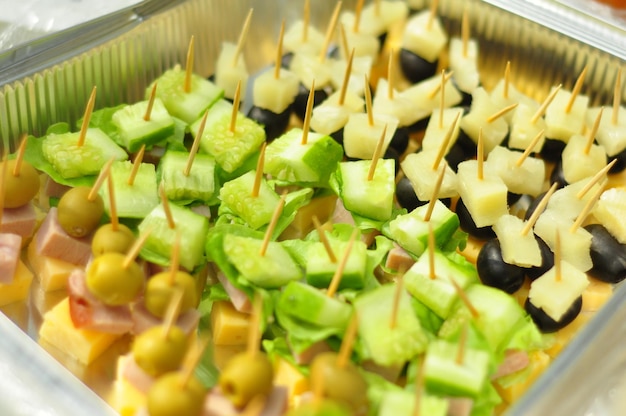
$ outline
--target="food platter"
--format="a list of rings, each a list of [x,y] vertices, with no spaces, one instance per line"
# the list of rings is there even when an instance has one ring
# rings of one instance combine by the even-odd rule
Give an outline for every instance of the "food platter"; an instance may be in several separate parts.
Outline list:
[[[178,2],[147,1],[114,17],[117,25],[106,28],[102,21],[98,24],[81,28],[88,44],[73,48],[55,40],[56,56],[43,52],[39,58],[12,63],[3,77],[0,105],[0,142],[14,151],[16,139],[23,130],[39,136],[51,124],[58,121],[74,122],[81,116],[92,85],[98,85],[97,108],[139,100],[150,82],[176,63],[182,62],[190,35],[206,41],[198,43],[195,71],[204,76],[212,74],[221,39],[236,39],[239,25],[252,5],[259,22],[272,22],[272,30],[253,25],[250,33],[256,44],[246,46],[246,57],[253,72],[266,66],[271,60],[279,23],[276,16],[294,18],[303,12],[295,4],[286,10],[276,2],[250,1],[209,1],[190,0]],[[473,30],[481,40],[481,50],[485,51],[480,64],[486,88],[499,77],[507,59],[516,63],[512,82],[539,101],[545,98],[549,86],[561,82],[570,89],[580,71],[586,64],[590,69],[584,92],[590,96],[594,104],[610,102],[616,69],[623,64],[623,57],[610,46],[611,35],[623,35],[619,28],[593,27],[599,31],[592,44],[573,36],[565,18],[561,28],[540,25],[543,6],[525,9],[525,19],[508,11],[520,11],[520,2],[471,2],[470,14]],[[616,289],[614,296],[562,354],[522,400],[511,410],[510,414],[543,414],[548,408],[554,414],[575,414],[569,410],[600,406],[620,406],[612,400],[619,390],[626,359],[617,347],[625,332],[620,317],[626,312],[620,305],[625,290],[623,285]],[[43,312],[56,300],[33,297],[28,305],[14,305],[6,311],[34,338]],[[114,350],[110,357],[90,368],[69,368],[103,397],[113,374],[107,368],[116,358]],[[458,29],[464,2],[441,0],[439,9],[446,26],[453,32]],[[584,376],[593,389],[586,387],[585,393],[568,400],[566,409],[563,402],[566,393],[579,389],[569,384]],[[315,6],[311,20],[323,27],[333,10]],[[230,17],[228,23],[219,19],[226,14]],[[354,2],[346,1],[344,7],[352,7]],[[550,382],[558,378],[567,381],[560,383]],[[104,405],[94,398],[95,407]],[[37,71],[26,70],[26,64]],[[598,383],[592,383],[592,377],[597,377]],[[536,62],[542,63],[538,72]]]

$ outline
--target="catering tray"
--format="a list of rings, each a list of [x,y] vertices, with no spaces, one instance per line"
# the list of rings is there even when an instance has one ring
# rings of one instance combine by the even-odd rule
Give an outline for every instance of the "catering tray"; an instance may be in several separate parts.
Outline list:
[[[254,16],[244,52],[249,70],[254,74],[272,61],[281,20],[293,21],[302,15],[302,2],[257,0],[146,0],[135,6],[23,46],[0,55],[0,150],[7,148],[14,151],[18,137],[24,132],[41,136],[49,125],[61,121],[75,122],[81,116],[93,85],[98,87],[96,108],[139,100],[150,82],[177,63],[184,62],[189,40],[192,35],[196,38],[195,72],[205,76],[211,75],[223,40],[235,41],[248,10],[254,7]],[[569,12],[559,2],[544,0],[440,0],[439,12],[450,34],[459,34],[462,11],[468,9],[472,35],[480,41],[480,70],[483,83],[488,89],[501,77],[507,60],[513,62],[512,82],[520,90],[538,100],[544,99],[551,86],[561,83],[570,90],[582,68],[587,66],[588,72],[582,92],[590,97],[590,105],[611,103],[616,74],[626,58],[626,32],[621,28],[584,15]],[[507,412],[511,415],[551,415],[621,414],[625,406],[620,401],[626,373],[626,351],[619,346],[626,340],[626,287],[619,285],[610,300],[583,329],[520,401]],[[26,333],[35,338],[42,310],[53,304],[54,300],[41,301],[33,284],[33,294],[25,310],[19,305],[4,309]],[[67,386],[67,395],[81,395],[81,414],[94,414],[85,409],[108,409],[96,396],[84,396],[80,386]],[[97,373],[75,368],[71,371],[91,387],[104,385],[112,376],[112,370]],[[335,2],[313,2],[311,23],[325,28]],[[4,344],[14,351],[30,344],[22,336],[1,327]],[[22,372],[50,372],[53,367],[44,359],[41,369],[33,365],[21,368]],[[56,382],[46,377],[31,377],[30,383],[44,389]],[[344,0],[343,8],[353,9],[355,0]],[[7,365],[20,366],[22,361],[11,362],[0,352]],[[44,398],[42,402],[54,407],[60,404]],[[94,388],[103,398],[107,389]],[[2,406],[11,406],[3,394]],[[46,354],[41,348],[32,354]]]

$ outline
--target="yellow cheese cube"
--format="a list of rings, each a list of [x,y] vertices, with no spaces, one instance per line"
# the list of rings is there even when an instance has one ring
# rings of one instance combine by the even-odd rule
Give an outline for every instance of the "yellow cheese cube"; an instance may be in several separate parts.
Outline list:
[[[588,312],[594,312],[600,309],[609,299],[613,292],[613,285],[593,278],[589,278],[589,285],[583,294],[582,293],[583,303],[582,310]]]
[[[581,312],[570,324],[558,331],[555,335],[555,342],[550,348],[545,350],[546,353],[552,357],[556,357],[569,343],[579,332],[586,323],[592,318],[593,314],[585,312]]]
[[[250,322],[250,314],[242,313],[236,310],[230,302],[223,301],[214,303],[211,312],[211,324],[213,336],[213,341],[215,345],[242,345],[246,344]]]
[[[18,263],[16,273],[12,282],[7,284],[0,284],[0,306],[2,306],[26,299],[33,279],[33,274],[21,260],[18,260]]]
[[[146,406],[146,396],[130,383],[121,376],[121,370],[125,364],[125,361],[131,358],[127,355],[119,357],[117,368],[117,377],[113,385],[110,402],[113,408],[122,416],[134,416],[138,410]]]
[[[314,198],[306,205],[298,209],[296,216],[287,229],[282,233],[281,238],[288,239],[294,239],[301,238],[307,235],[310,231],[314,229],[314,225],[311,218],[315,215],[322,224],[329,220],[333,214],[336,205],[337,197],[335,194],[331,195]]]
[[[46,292],[64,289],[67,285],[67,281],[70,274],[77,266],[71,263],[61,260],[45,256],[39,255],[36,250],[36,243],[34,240],[28,247],[28,260],[40,283],[40,287]]]
[[[69,309],[69,299],[65,298],[44,315],[44,320],[39,332],[40,341],[47,343],[55,347],[84,364],[89,364],[98,357],[122,335],[112,334],[75,328],[71,319]]]
[[[292,407],[295,403],[296,397],[309,390],[309,386],[308,379],[295,367],[287,361],[279,357],[276,358],[274,365],[274,384],[277,386],[284,386],[288,388],[288,395],[290,407]]]

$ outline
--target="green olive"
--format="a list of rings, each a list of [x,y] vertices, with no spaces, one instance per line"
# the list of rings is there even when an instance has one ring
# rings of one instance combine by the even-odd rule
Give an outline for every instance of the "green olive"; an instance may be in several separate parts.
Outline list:
[[[347,407],[329,399],[322,399],[318,401],[306,402],[296,408],[289,411],[285,416],[348,416],[352,414]]]
[[[102,198],[97,194],[93,201],[88,200],[88,196],[91,191],[91,187],[80,186],[68,190],[61,198],[58,205],[58,220],[60,225],[70,236],[77,237],[82,237],[88,235],[97,228],[104,212],[104,206]]]
[[[18,208],[30,202],[37,194],[39,190],[40,184],[39,176],[36,170],[30,163],[23,160],[18,175],[13,175],[16,160],[12,159],[4,162],[0,162],[0,169],[5,169],[3,163],[7,163],[4,179],[4,208]]]
[[[203,385],[193,376],[188,380],[184,380],[184,374],[179,372],[171,372],[161,376],[154,382],[149,391],[147,397],[147,408],[150,416],[193,416],[200,415],[202,412],[207,391]]]
[[[354,365],[350,362],[343,368],[337,367],[337,354],[334,352],[325,352],[316,356],[310,367],[310,380],[313,391],[321,391],[323,396],[348,406],[353,412],[358,413],[367,403],[367,383]],[[317,388],[316,383],[323,384]]]
[[[135,241],[135,237],[132,231],[126,226],[122,224],[118,224],[117,230],[113,230],[111,222],[100,226],[95,233],[92,239],[92,253],[96,256],[109,252],[117,252],[125,255],[130,249]]]
[[[114,306],[127,304],[137,298],[143,289],[144,285],[144,275],[142,270],[136,262],[132,261],[124,268],[125,254],[111,252],[95,257],[89,266],[86,273],[86,283],[89,290],[96,296],[106,304]]]
[[[145,305],[149,312],[158,317],[163,318],[174,294],[179,290],[183,290],[183,295],[181,303],[180,311],[183,312],[196,307],[199,301],[199,297],[197,291],[196,279],[188,273],[180,270],[176,272],[172,285],[170,271],[165,271],[154,275],[148,281],[144,298]]]
[[[187,351],[188,344],[188,340],[187,336],[183,330],[175,325],[166,330],[163,325],[158,325],[146,330],[136,337],[132,346],[132,352],[136,363],[148,374],[154,377],[179,369]]]
[[[261,352],[251,353],[244,351],[234,356],[228,361],[219,378],[219,385],[224,395],[232,402],[235,407],[242,408],[252,399],[258,395],[268,395],[273,387],[273,367],[267,355]]]

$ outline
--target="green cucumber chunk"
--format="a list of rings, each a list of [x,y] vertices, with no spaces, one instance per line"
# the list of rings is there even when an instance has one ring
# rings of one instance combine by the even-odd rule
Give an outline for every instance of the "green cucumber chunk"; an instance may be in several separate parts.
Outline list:
[[[265,132],[262,126],[241,113],[237,111],[235,130],[231,132],[230,127],[233,107],[231,103],[225,100],[219,100],[209,111],[202,136],[200,140],[200,149],[204,152],[212,155],[223,170],[229,173],[234,171],[243,165],[246,160],[258,150],[266,138]],[[189,127],[194,138],[198,132],[201,120],[198,120]]]
[[[329,297],[319,290],[304,283],[296,281],[292,281],[287,284],[280,295],[277,305],[282,311],[292,317],[304,322],[320,327],[334,328],[341,331],[345,331],[352,315],[352,307],[348,304],[334,298]]]
[[[169,114],[190,124],[202,117],[205,112],[209,108],[218,100],[223,97],[224,91],[219,87],[210,81],[196,74],[191,75],[190,91],[185,93],[184,88],[186,72],[178,65],[173,68],[165,72],[146,89],[145,98],[149,99],[154,83],[157,83],[156,96],[161,99]]]
[[[424,363],[424,375],[426,385],[432,392],[455,396],[464,396],[476,398],[482,390],[488,374],[490,355],[486,351],[470,348],[466,345],[463,346],[463,352],[461,364],[455,359],[459,354],[459,344],[437,339],[429,344]]]
[[[179,233],[180,237],[180,265],[190,271],[204,261],[205,242],[209,227],[209,222],[207,218],[195,213],[189,209],[170,202],[169,207],[176,227],[170,229],[163,205],[159,204],[145,217],[138,227],[141,234],[151,231],[140,254],[144,259],[163,265],[169,265],[173,246]]]
[[[175,130],[175,124],[173,119],[169,114],[163,103],[159,98],[155,98],[149,120],[144,119],[149,104],[148,101],[143,101],[130,105],[125,106],[114,113],[112,117],[112,121],[118,129],[121,138],[126,148],[130,152],[137,152],[143,144],[147,147],[162,141],[174,134]]]
[[[396,295],[396,284],[387,284],[360,295],[354,301],[354,305],[359,317],[358,332],[366,353],[375,363],[385,366],[402,365],[425,350],[428,342],[427,335],[421,327],[420,323],[413,311],[410,295],[406,291],[401,292],[397,306],[396,324],[392,329],[391,324],[393,307]]]
[[[215,160],[211,155],[197,153],[195,156],[188,175],[184,174],[187,164],[189,153],[185,152],[168,150],[162,158],[159,167],[161,178],[168,199],[175,201],[180,201],[187,200],[208,202],[212,199],[215,193],[216,186],[215,179]]]
[[[435,250],[434,255],[434,264],[435,278],[431,280],[430,275],[431,266],[429,256],[424,253],[418,260],[404,275],[403,280],[406,290],[414,297],[425,305],[440,317],[444,319],[448,317],[454,304],[458,298],[458,293],[449,279],[453,279],[462,289],[479,282],[476,268],[463,257],[454,253],[445,254]]]
[[[274,190],[262,178],[258,196],[254,197],[251,195],[255,181],[256,171],[250,171],[237,178],[225,183],[220,190],[220,197],[222,204],[246,222],[252,228],[257,229],[269,223],[280,199]]]
[[[133,163],[129,161],[116,161],[111,166],[111,176],[113,183],[117,215],[121,218],[145,218],[159,203],[159,199],[157,187],[157,179],[154,165],[146,163],[141,163],[138,169],[132,185],[127,182],[133,168]],[[106,212],[110,215],[110,200],[109,195],[108,178],[100,189],[99,192],[103,199]]]
[[[331,239],[331,248],[337,260],[334,264],[331,260],[322,242],[311,242],[306,254],[306,278],[308,283],[313,286],[320,288],[328,288],[339,264],[339,260],[343,256],[348,245],[348,242]],[[367,263],[367,245],[361,241],[355,241],[352,248],[343,271],[338,290],[349,288],[354,289],[362,289],[365,285],[365,274]]]
[[[381,401],[378,413],[378,416],[387,416],[410,415],[414,414],[416,400],[414,392],[405,390],[395,390],[386,392]],[[449,405],[447,400],[443,398],[428,394],[422,393],[419,403],[420,408],[419,415],[438,416],[446,416]]]
[[[50,133],[44,140],[42,144],[42,152],[46,159],[63,178],[74,178],[92,175],[97,175],[109,160],[127,160],[128,156],[125,150],[118,145],[99,128],[88,128],[86,134],[83,145],[78,147],[79,132],[58,134]]]
[[[460,226],[459,220],[456,214],[445,206],[441,201],[436,200],[434,208],[429,222],[423,220],[428,209],[428,204],[419,207],[407,214],[399,215],[388,223],[387,232],[389,237],[398,243],[401,247],[419,257],[425,251],[428,246],[429,223],[432,227],[435,238],[436,246],[439,248],[444,247]]]
[[[393,159],[378,159],[372,180],[368,180],[368,173],[372,162],[368,160],[353,161],[340,163],[342,201],[346,209],[361,216],[385,222],[391,218],[394,200],[395,186],[395,163]]]
[[[269,144],[266,150],[266,157],[264,167],[264,172],[281,181],[291,183],[320,186],[326,186],[330,176],[336,169],[337,165],[343,157],[343,151],[342,146],[329,136],[309,131],[306,144],[302,144],[303,129],[293,128]]]
[[[224,250],[229,260],[241,274],[244,279],[257,286],[268,289],[278,288],[293,280],[299,280],[303,274],[301,270],[281,243],[270,241],[264,255],[259,254],[264,240],[228,234],[223,239]]]

